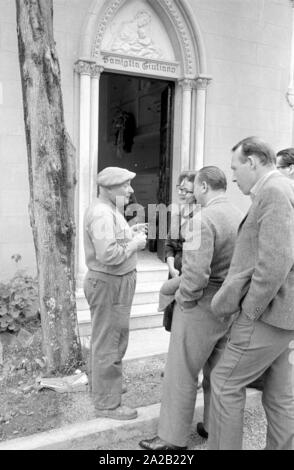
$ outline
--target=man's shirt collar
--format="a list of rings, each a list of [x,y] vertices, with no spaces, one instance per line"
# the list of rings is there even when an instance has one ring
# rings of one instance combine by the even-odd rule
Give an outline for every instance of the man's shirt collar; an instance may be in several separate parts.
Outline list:
[[[250,195],[251,199],[254,199],[265,183],[269,178],[271,175],[275,174],[279,174],[278,170],[274,169],[273,169],[260,178],[251,189],[250,191]]]
[[[227,200],[227,198],[225,194],[226,193],[216,196],[209,200],[205,206],[206,207],[207,207],[212,204],[214,204],[217,200],[221,199],[222,200]]]

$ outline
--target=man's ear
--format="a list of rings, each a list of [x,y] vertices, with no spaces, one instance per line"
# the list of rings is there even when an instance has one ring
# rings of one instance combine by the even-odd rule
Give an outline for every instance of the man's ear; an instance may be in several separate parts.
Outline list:
[[[206,193],[208,189],[208,185],[206,181],[203,181],[202,184],[203,192],[205,192]]]
[[[250,165],[251,169],[256,169],[257,163],[257,157],[254,155],[249,155],[248,158]]]

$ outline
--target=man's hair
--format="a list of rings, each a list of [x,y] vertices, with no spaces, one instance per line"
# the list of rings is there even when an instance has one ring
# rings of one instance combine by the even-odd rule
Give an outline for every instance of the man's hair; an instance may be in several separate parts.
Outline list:
[[[201,183],[205,181],[209,187],[213,190],[221,190],[226,191],[227,187],[227,180],[225,175],[223,171],[219,168],[215,166],[206,166],[199,170],[197,174],[197,180],[200,184]]]
[[[233,153],[234,152],[241,147],[241,151],[242,153],[240,157],[240,162],[245,163],[250,155],[256,155],[260,162],[264,166],[270,166],[275,165],[276,161],[275,153],[271,146],[261,139],[257,137],[253,136],[254,137],[249,137],[242,140],[232,148]]]
[[[181,172],[178,178],[178,180],[177,184],[180,185],[185,178],[188,182],[194,183],[197,172],[195,171],[190,170],[186,170]]]
[[[281,159],[281,163],[280,167],[289,167],[289,166],[294,164],[294,148],[288,148],[282,150],[277,153],[277,157],[280,157]]]

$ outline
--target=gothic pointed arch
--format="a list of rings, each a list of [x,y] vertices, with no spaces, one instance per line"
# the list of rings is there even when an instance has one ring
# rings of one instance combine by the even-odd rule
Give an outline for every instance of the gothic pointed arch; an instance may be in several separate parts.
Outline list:
[[[201,32],[190,6],[188,0],[131,0],[132,6],[140,8],[140,4],[160,21],[164,28],[172,46],[175,61],[179,64],[178,75],[183,77],[192,78],[203,75],[207,75],[206,54]],[[79,58],[93,61],[97,63],[101,62],[101,52],[106,34],[110,25],[123,9],[127,7],[129,0],[94,0],[91,5],[85,20],[81,36]]]

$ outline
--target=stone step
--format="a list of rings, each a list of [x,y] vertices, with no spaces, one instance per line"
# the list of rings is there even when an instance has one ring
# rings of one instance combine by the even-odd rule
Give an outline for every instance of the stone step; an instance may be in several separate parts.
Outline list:
[[[168,279],[168,270],[165,264],[162,263],[162,266],[155,266],[155,267],[143,265],[137,267],[137,284],[140,284],[148,282],[161,282],[161,284]],[[77,299],[78,301],[79,297],[83,297],[83,289],[79,289],[77,292]]]
[[[158,302],[159,294],[160,289],[162,285],[162,281],[156,281],[158,282],[153,282],[137,283],[136,289],[133,301],[133,305],[146,304],[153,304]]]
[[[162,283],[168,279],[168,271],[165,267],[165,269],[153,269],[155,270],[148,269],[144,268],[146,269],[137,270],[137,283],[139,284],[149,282],[160,282]]]
[[[131,316],[130,319],[130,330],[152,329],[154,328],[161,327],[163,323],[163,312],[157,312],[153,314],[147,314],[144,316],[137,317]]]
[[[163,313],[157,311],[158,303],[154,303],[152,304],[141,304],[133,305],[131,310],[130,323],[130,330],[136,330],[140,329],[161,327],[162,325]],[[79,332],[81,337],[88,336],[91,334],[91,320],[90,313],[89,309],[81,311],[78,311],[78,316]]]
[[[143,317],[147,315],[155,315],[160,312],[158,312],[158,303],[151,303],[153,304],[134,305],[132,306],[131,313],[131,317]],[[82,311],[78,311],[78,320],[79,324],[87,323],[91,321],[90,313],[89,308]]]
[[[133,302],[133,305],[153,304],[158,302],[159,291],[162,285],[162,281],[156,281],[154,282],[147,282],[137,283],[136,290]],[[76,295],[77,306],[77,310],[80,311],[88,310],[89,307],[83,292],[80,288]]]
[[[167,353],[170,339],[170,333],[166,332],[164,328],[161,326],[159,327],[130,330],[128,346],[126,353],[124,357],[124,361],[135,360],[139,360],[148,357],[158,356]],[[89,349],[90,345],[90,334],[86,336],[80,336],[82,346]]]
[[[131,311],[130,322],[130,329],[134,330],[161,327],[162,323],[163,313],[157,311],[158,303],[159,291],[163,283],[168,277],[168,272],[167,265],[159,260],[158,258],[147,253],[143,255],[143,259],[139,259],[137,266],[137,283],[136,290]],[[84,295],[83,289],[79,289],[76,294],[79,328],[80,336],[85,338],[91,334],[91,325],[89,307]]]

